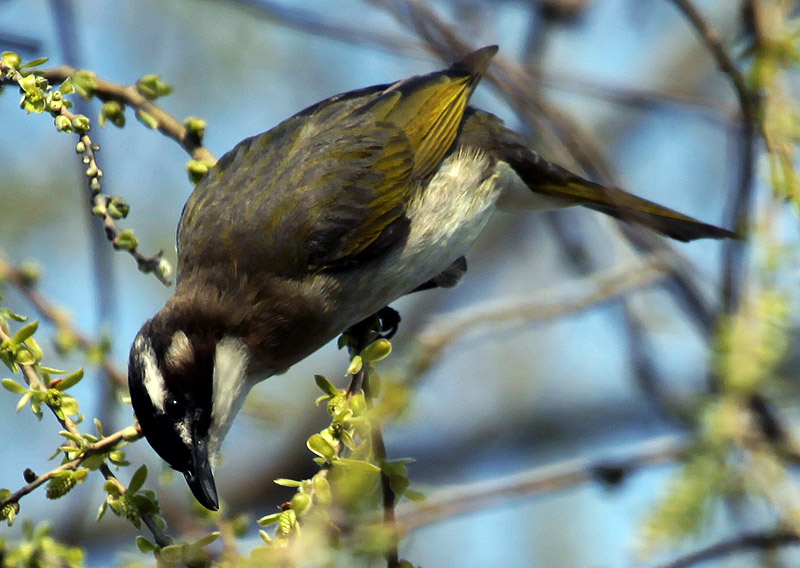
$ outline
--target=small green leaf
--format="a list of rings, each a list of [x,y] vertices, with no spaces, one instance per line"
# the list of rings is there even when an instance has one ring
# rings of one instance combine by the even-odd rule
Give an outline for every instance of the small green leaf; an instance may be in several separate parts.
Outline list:
[[[158,126],[158,121],[150,114],[139,109],[136,113],[136,117],[146,126],[152,129],[156,129]]]
[[[391,343],[386,338],[382,338],[375,341],[369,345],[362,351],[361,356],[366,362],[376,362],[386,357],[391,353],[392,349]]]
[[[148,471],[146,465],[142,465],[134,474],[128,487],[128,493],[136,493],[143,485],[146,480]]]
[[[23,326],[16,332],[12,338],[11,343],[18,345],[22,344],[25,340],[29,338],[37,331],[38,327],[38,320],[35,320]]]
[[[262,526],[269,526],[278,523],[280,519],[282,512],[272,513],[274,514],[267,515],[258,520],[257,523]]]
[[[380,467],[366,461],[343,458],[336,459],[336,466],[344,467],[360,473],[369,473],[371,474],[380,473]]]
[[[19,412],[22,408],[26,406],[32,397],[32,392],[28,392],[21,398],[16,407],[16,411]]]
[[[60,391],[64,391],[70,388],[75,385],[83,378],[84,374],[83,367],[65,377],[53,387]]]
[[[13,69],[18,69],[20,66],[22,61],[21,57],[18,53],[10,51],[5,51],[0,55],[3,64]]]
[[[360,372],[363,366],[363,360],[361,356],[357,355],[352,358],[346,374],[349,375],[354,375]]]
[[[336,456],[335,448],[320,434],[314,434],[307,440],[307,447],[314,453],[324,458],[328,461],[333,460]]]
[[[192,543],[192,546],[200,548],[203,548],[211,544],[217,540],[220,536],[222,532],[216,531],[207,535]]]
[[[331,396],[335,396],[341,394],[341,391],[328,379],[321,375],[315,375],[314,378],[317,385],[322,391]]]
[[[19,69],[26,69],[39,66],[49,61],[49,57],[41,57],[43,58],[38,58],[31,61],[25,64],[20,66]]]
[[[276,484],[287,487],[299,487],[302,485],[302,481],[291,480],[291,479],[280,478],[273,480]]]
[[[8,378],[2,380],[2,386],[7,390],[15,394],[25,394],[28,390],[13,380]]]
[[[311,498],[307,495],[302,493],[298,493],[292,498],[291,502],[291,506],[297,515],[302,515],[311,505]]]
[[[148,539],[140,535],[136,536],[136,546],[140,552],[146,554],[158,550],[158,548],[155,544],[151,543]]]

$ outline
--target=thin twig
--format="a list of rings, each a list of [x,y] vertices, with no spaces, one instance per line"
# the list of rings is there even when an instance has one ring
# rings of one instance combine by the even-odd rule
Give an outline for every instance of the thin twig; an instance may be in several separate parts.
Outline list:
[[[4,500],[0,501],[0,511],[7,505],[18,503],[21,498],[30,493],[48,481],[59,472],[66,471],[74,471],[84,462],[89,458],[95,455],[112,451],[121,442],[125,436],[129,434],[130,428],[125,428],[103,438],[92,444],[87,445],[83,452],[76,458],[63,464],[52,470],[38,476],[35,479],[12,494]],[[137,426],[138,437],[142,436]]]
[[[25,381],[31,389],[41,392],[47,392],[48,388],[45,386],[34,365],[31,365],[19,363],[19,367],[23,375]],[[63,413],[63,418],[58,416],[57,409],[46,402],[47,405],[61,425],[74,436],[81,437],[81,434],[73,420],[67,415]],[[13,339],[0,325],[0,343]]]
[[[740,535],[731,539],[716,543],[695,552],[659,566],[658,568],[686,568],[749,550],[772,550],[781,546],[794,546],[800,544],[800,536],[795,532],[781,532],[771,533],[752,533]]]
[[[669,463],[679,458],[686,448],[686,443],[670,436],[647,441],[622,453],[625,457],[618,459],[590,460],[583,458],[572,459],[534,469],[520,474],[498,478],[482,482],[461,485],[439,491],[423,503],[400,507],[397,513],[397,530],[404,533],[457,516],[500,505],[512,500],[555,491],[598,480],[617,485],[629,474],[644,467]]]
[[[737,190],[730,195],[728,211],[728,226],[734,227],[739,231],[745,230],[750,220],[750,210],[753,204],[753,178],[755,149],[756,115],[757,97],[748,86],[745,78],[727,52],[717,32],[689,0],[669,0],[683,13],[694,28],[722,71],[730,80],[738,98],[742,117],[740,145],[739,176]],[[741,297],[742,281],[746,267],[746,250],[744,241],[727,240],[723,245],[722,288],[723,309],[727,313],[733,313],[737,308]]]
[[[88,130],[78,133],[78,140],[82,147],[83,162],[86,167],[85,171],[90,198],[90,202],[93,210],[103,221],[106,237],[116,249],[120,246],[119,239],[121,232],[108,207],[115,198],[102,192],[101,180],[103,176],[103,172],[97,161],[96,155],[100,148],[89,135]],[[135,259],[140,270],[148,273],[152,273],[165,285],[169,284],[161,264],[163,250],[152,256],[145,256],[138,250],[138,246],[126,246],[125,250]],[[24,75],[17,70],[0,61],[0,85],[7,83],[18,84],[20,89],[24,91],[23,86]],[[66,118],[71,125],[75,125],[78,116],[69,110],[68,106],[64,103],[57,112],[58,116]],[[68,78],[75,71],[70,68],[64,67],[59,69],[67,69],[71,72],[62,79]]]
[[[390,528],[390,534],[394,534],[396,497],[390,483],[389,476],[384,472],[387,453],[379,421],[377,419],[370,422],[371,441],[375,460],[381,469],[380,475],[382,495],[383,521],[384,525]],[[349,351],[351,358],[361,353],[375,339],[376,333],[374,326],[380,326],[380,319],[377,314],[353,326],[346,332],[354,341],[349,344]],[[347,390],[347,396],[351,397],[359,392],[363,392],[368,409],[374,409],[374,400],[369,381],[369,364],[363,364],[361,368],[352,378]],[[397,568],[399,564],[398,539],[393,536],[391,542],[385,553],[387,561],[387,568]]]
[[[161,133],[177,142],[193,159],[213,163],[217,162],[215,156],[194,136],[189,132],[183,124],[151,100],[140,93],[136,86],[118,84],[101,78],[96,77],[93,93],[97,98],[103,101],[113,100],[134,108],[138,114],[145,113],[155,119],[156,127]],[[55,68],[36,71],[51,82],[59,82],[71,77],[76,72],[74,68],[64,65]]]
[[[257,15],[286,27],[294,29],[311,35],[315,37],[322,37],[354,45],[379,49],[393,54],[414,55],[421,55],[425,52],[418,43],[408,38],[381,31],[376,31],[360,26],[356,27],[345,24],[337,24],[327,21],[317,14],[311,11],[266,0],[227,0],[226,4],[237,4],[246,8]]]
[[[550,319],[570,313],[586,309],[615,298],[624,293],[652,283],[666,276],[670,269],[670,264],[662,255],[651,255],[633,263],[593,274],[576,282],[574,286],[566,287],[562,285],[550,290],[537,291],[535,295],[503,302],[488,302],[432,323],[417,336],[417,353],[412,361],[413,375],[418,375],[424,372],[438,359],[443,350],[465,335],[484,329],[495,330],[499,327],[506,327]]]

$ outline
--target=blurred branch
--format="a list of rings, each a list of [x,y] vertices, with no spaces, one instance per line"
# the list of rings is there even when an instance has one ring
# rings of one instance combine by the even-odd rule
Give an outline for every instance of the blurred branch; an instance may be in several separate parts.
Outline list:
[[[615,180],[616,176],[600,145],[578,124],[547,102],[542,96],[535,80],[523,65],[513,62],[500,54],[494,57],[492,66],[485,77],[500,89],[514,106],[517,112],[544,141],[548,146],[566,157],[573,157],[573,162],[589,175],[611,185],[618,186]],[[453,28],[439,17],[430,7],[416,0],[401,0],[397,2],[386,0],[370,0],[388,9],[403,24],[412,26],[421,38],[425,40],[430,51],[445,60],[458,59],[470,50],[469,46],[461,39]],[[715,320],[696,284],[685,270],[690,261],[674,262],[670,275],[673,285],[667,290],[683,303],[689,314],[706,335],[713,330]],[[665,252],[677,258],[682,255],[663,239],[638,228],[619,223],[622,233],[636,248],[651,252]]]
[[[568,460],[536,468],[524,473],[471,484],[466,484],[439,491],[421,504],[408,505],[400,508],[397,515],[397,529],[404,533],[457,516],[500,505],[511,500],[536,494],[553,492],[584,483],[599,481],[616,486],[632,473],[645,467],[673,462],[680,457],[685,448],[685,443],[673,437],[661,437],[644,442],[622,453],[625,457],[617,459],[592,460],[581,458]]]
[[[422,55],[424,51],[419,43],[408,38],[383,31],[379,32],[368,29],[363,26],[352,26],[344,24],[335,24],[330,22],[311,11],[266,0],[222,0],[226,3],[243,6],[256,15],[276,23],[317,37],[319,36],[349,44],[360,46],[380,49],[394,54],[412,55]]]
[[[766,551],[772,550],[782,546],[794,546],[800,544],[800,536],[795,532],[782,531],[771,533],[753,533],[745,534],[723,541],[716,543],[705,548],[662,565],[657,568],[687,568],[714,560],[718,560],[736,553],[754,549]]]
[[[16,51],[21,51],[34,54],[38,54],[40,52],[42,43],[40,40],[6,31],[0,31],[0,45],[3,45],[4,50],[8,49]]]
[[[495,331],[499,328],[521,325],[553,318],[592,307],[598,304],[615,298],[624,293],[652,283],[665,276],[670,270],[671,264],[663,255],[652,254],[634,263],[595,273],[572,283],[568,288],[562,285],[546,290],[538,290],[530,296],[501,302],[488,302],[432,323],[418,335],[416,347],[411,350],[416,352],[411,363],[414,377],[423,373],[438,360],[445,349],[464,336],[485,329]]]
[[[730,80],[738,98],[742,117],[740,145],[739,174],[738,188],[729,198],[729,225],[739,231],[744,231],[749,224],[750,212],[753,203],[753,180],[755,147],[755,133],[757,98],[748,86],[746,80],[725,49],[718,33],[694,6],[690,0],[669,0],[683,13],[694,28],[722,71]],[[735,311],[740,299],[746,260],[745,242],[737,240],[728,240],[723,243],[722,293],[724,310],[728,313]]]
[[[0,253],[0,281],[6,279],[22,293],[44,319],[52,323],[60,330],[65,330],[77,343],[80,348],[85,352],[92,350],[93,346],[98,345],[99,341],[84,334],[75,328],[67,315],[46,297],[35,289],[30,279],[26,277],[22,270],[12,265]],[[127,379],[123,372],[118,369],[103,351],[102,358],[98,364],[118,388],[127,388]]]

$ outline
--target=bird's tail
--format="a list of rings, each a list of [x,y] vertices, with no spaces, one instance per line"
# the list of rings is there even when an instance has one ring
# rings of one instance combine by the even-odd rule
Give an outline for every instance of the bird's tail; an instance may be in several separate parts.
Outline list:
[[[461,143],[489,149],[495,158],[508,164],[515,174],[542,204],[542,197],[549,198],[550,203],[566,205],[581,205],[607,214],[624,221],[647,227],[664,235],[684,242],[702,238],[739,238],[736,233],[701,221],[614,187],[607,187],[588,180],[546,160],[530,149],[519,135],[505,128],[500,120],[486,112],[469,109],[463,128]]]

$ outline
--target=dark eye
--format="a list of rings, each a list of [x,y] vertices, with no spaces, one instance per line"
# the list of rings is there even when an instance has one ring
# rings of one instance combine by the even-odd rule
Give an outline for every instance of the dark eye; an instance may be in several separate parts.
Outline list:
[[[166,415],[171,419],[177,421],[183,418],[185,413],[184,405],[181,401],[176,398],[172,397],[168,397],[165,402],[164,407]]]

